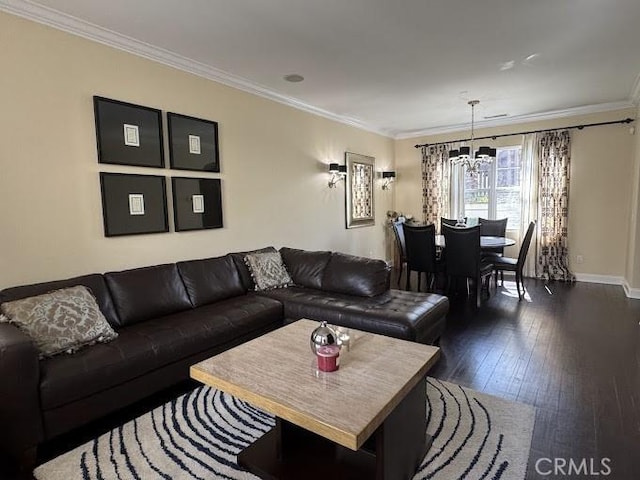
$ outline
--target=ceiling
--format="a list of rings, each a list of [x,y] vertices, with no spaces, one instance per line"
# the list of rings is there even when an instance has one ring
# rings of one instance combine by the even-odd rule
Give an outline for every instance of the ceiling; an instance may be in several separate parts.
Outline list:
[[[477,124],[488,126],[630,106],[640,98],[640,1],[636,0],[370,0],[102,0],[0,0],[0,9],[39,21],[296,107],[397,138],[468,128],[471,113],[467,100],[480,99],[476,114]],[[282,77],[293,72],[305,77],[302,83],[287,83]]]

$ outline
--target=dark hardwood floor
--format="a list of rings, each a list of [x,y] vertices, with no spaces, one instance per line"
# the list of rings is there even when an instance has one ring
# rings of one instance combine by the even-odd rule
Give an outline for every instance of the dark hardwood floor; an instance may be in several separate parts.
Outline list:
[[[601,460],[612,470],[606,478],[629,480],[640,479],[640,300],[628,300],[619,286],[580,283],[574,284],[550,283],[546,288],[544,282],[526,279],[527,295],[524,301],[518,301],[514,283],[507,278],[504,287],[491,288],[491,296],[476,310],[474,298],[465,294],[450,295],[451,309],[446,332],[441,340],[442,358],[429,375],[494,395],[536,406],[536,418],[527,479],[570,478],[594,478],[586,475],[544,475],[536,473],[536,461],[544,474],[548,472],[555,458],[567,471],[570,460],[577,464],[585,459],[593,473],[603,473]],[[193,384],[186,384],[64,437],[40,450],[39,461],[43,462],[94,437],[190,388]],[[0,478],[13,478],[0,469]]]
[[[568,475],[570,459],[578,466],[585,458],[590,473],[607,473],[603,460],[611,470],[609,478],[627,480],[640,479],[640,301],[627,299],[621,287],[597,284],[552,282],[545,288],[544,282],[526,279],[528,293],[524,300],[518,301],[514,282],[506,278],[505,287],[491,288],[491,295],[478,310],[474,306],[474,299],[463,294],[450,296],[451,306],[447,330],[441,341],[442,358],[429,374],[437,378],[470,387],[483,392],[534,406],[537,410],[527,478],[591,478],[595,476]],[[561,467],[558,475],[542,475],[550,470],[555,458]]]

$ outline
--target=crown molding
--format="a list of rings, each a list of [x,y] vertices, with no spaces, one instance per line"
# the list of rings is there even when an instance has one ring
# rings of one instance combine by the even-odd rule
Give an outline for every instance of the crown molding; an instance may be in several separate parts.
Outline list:
[[[403,131],[381,128],[347,116],[341,115],[310,105],[295,98],[275,92],[264,86],[197,61],[118,33],[53,9],[25,0],[0,0],[0,10],[93,41],[184,71],[285,105],[296,109],[350,126],[394,139],[407,139],[439,134],[458,132],[468,129],[468,123],[462,124],[408,131]],[[548,120],[586,114],[632,108],[640,103],[640,75],[638,75],[632,89],[629,101],[616,102],[584,106],[560,110],[476,122],[475,125],[480,128],[498,127],[519,124],[534,121]]]
[[[630,101],[614,102],[590,105],[552,111],[531,114],[502,118],[493,120],[477,121],[473,124],[477,129],[506,126],[538,121],[550,120],[575,116],[633,108],[634,104]],[[437,127],[403,133],[396,133],[394,139],[408,139],[426,136],[464,131],[469,129],[469,123]]]
[[[390,131],[367,124],[356,119],[341,115],[310,105],[299,100],[273,91],[264,86],[197,61],[118,33],[53,9],[25,0],[0,0],[0,10],[93,41],[199,76],[288,106],[344,124],[387,137],[392,139],[393,135]]]

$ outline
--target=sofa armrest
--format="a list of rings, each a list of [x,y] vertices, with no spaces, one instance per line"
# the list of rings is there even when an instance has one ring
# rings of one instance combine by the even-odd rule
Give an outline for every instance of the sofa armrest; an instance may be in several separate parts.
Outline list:
[[[0,323],[0,423],[2,430],[0,437],[0,450],[13,455],[21,455],[24,451],[35,448],[43,439],[44,433],[39,398],[39,366],[38,351],[31,339],[12,324]]]

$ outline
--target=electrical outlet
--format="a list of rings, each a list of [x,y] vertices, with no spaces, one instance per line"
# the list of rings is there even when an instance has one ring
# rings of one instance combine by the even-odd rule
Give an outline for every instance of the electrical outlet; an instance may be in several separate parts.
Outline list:
[[[577,255],[576,258],[576,263],[580,264],[584,263],[584,259],[583,255]]]

